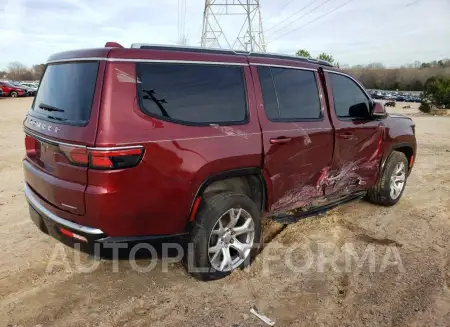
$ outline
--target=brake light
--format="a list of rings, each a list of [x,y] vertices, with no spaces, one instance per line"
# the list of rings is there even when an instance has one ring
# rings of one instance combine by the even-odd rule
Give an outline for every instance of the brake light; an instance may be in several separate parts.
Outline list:
[[[27,156],[31,158],[37,156],[39,156],[40,152],[40,142],[33,138],[27,135],[26,134],[25,141],[25,145]]]
[[[134,167],[141,161],[144,153],[144,147],[140,145],[136,146],[124,147],[100,148],[87,148],[83,146],[79,146],[67,144],[57,144],[58,148],[73,165],[92,168],[95,169],[120,169]],[[31,136],[27,135],[25,137],[25,144],[27,156],[31,158],[35,157],[39,158],[41,150],[41,141]]]
[[[112,148],[107,150],[79,148],[65,145],[60,145],[59,148],[66,156],[69,161],[75,165],[87,167],[95,169],[118,169],[134,167],[140,162],[143,154],[143,147],[124,149],[116,149]]]
[[[137,165],[141,159],[143,152],[143,148],[134,148],[130,149],[124,149],[101,151],[103,150],[90,150],[90,167],[100,169],[114,169],[127,168],[132,167]]]
[[[65,145],[59,145],[59,147],[60,151],[64,153],[70,162],[76,165],[81,166],[87,166],[89,161],[87,149],[83,147],[76,147]]]

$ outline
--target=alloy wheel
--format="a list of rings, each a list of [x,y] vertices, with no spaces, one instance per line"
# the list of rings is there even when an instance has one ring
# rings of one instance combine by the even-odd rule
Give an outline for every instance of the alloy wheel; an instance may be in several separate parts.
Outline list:
[[[216,270],[222,272],[231,271],[237,268],[246,260],[250,253],[253,246],[255,235],[255,227],[253,218],[247,211],[241,208],[232,208],[223,214],[216,223],[211,232],[208,243],[208,255],[211,266]]]
[[[391,177],[390,190],[390,195],[393,200],[394,200],[398,198],[402,192],[405,185],[406,179],[406,167],[404,163],[405,162],[399,162],[395,167],[393,173]]]

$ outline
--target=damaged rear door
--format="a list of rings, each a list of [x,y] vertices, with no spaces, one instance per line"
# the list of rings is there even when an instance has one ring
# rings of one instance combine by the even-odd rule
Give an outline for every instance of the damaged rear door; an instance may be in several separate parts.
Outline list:
[[[258,78],[261,83],[256,83],[255,88],[259,105],[259,118],[263,136],[264,171],[270,180],[267,186],[271,204],[269,211],[273,213],[282,213],[308,204],[316,198],[323,196],[324,192],[320,182],[323,175],[323,170],[331,164],[333,147],[333,136],[332,127],[325,109],[325,102],[317,70],[304,67],[282,67],[275,65],[255,63],[252,68],[252,75]]]
[[[325,74],[330,105],[330,114],[335,130],[335,142],[333,162],[327,174],[327,185],[324,193],[329,196],[334,195],[339,196],[366,189],[373,185],[376,181],[382,154],[382,144],[384,136],[384,126],[381,121],[370,118],[370,112],[373,102],[360,84],[350,77],[339,72],[326,71]]]

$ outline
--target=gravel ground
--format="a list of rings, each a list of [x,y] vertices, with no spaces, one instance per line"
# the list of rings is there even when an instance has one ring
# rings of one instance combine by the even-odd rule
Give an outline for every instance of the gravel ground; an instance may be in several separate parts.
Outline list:
[[[168,263],[170,259],[158,260],[155,270],[146,273],[135,271],[128,260],[121,260],[115,268],[114,262],[106,259],[96,260],[39,232],[29,219],[27,205],[23,195],[22,158],[24,153],[22,121],[32,99],[0,99],[0,250],[0,326],[249,326],[266,326],[248,311],[253,306],[276,322],[277,326],[450,326],[450,255],[449,250],[450,228],[449,214],[450,206],[450,117],[421,116],[413,103],[412,109],[394,108],[388,110],[412,115],[417,125],[418,153],[417,162],[402,199],[395,207],[387,208],[360,202],[344,205],[323,216],[303,220],[285,227],[269,222],[264,223],[264,238],[270,241],[249,269],[235,273],[223,280],[206,283],[196,281],[188,275],[180,263]],[[77,261],[84,265],[99,265],[93,272],[83,272]],[[144,257],[136,262],[142,266],[156,262]],[[168,265],[168,272],[162,273],[163,265]]]

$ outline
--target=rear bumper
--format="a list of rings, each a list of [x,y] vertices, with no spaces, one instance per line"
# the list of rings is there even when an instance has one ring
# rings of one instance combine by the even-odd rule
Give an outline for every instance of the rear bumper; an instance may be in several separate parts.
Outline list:
[[[29,204],[35,212],[39,215],[46,227],[50,234],[55,235],[52,232],[60,233],[59,227],[61,227],[72,232],[80,235],[84,237],[89,241],[95,241],[106,237],[107,236],[102,230],[95,228],[81,225],[62,218],[53,213],[49,210],[41,203],[42,201],[36,193],[25,183],[24,193],[27,200]],[[35,223],[39,226],[42,222],[36,220],[40,219],[31,213],[31,217]]]
[[[170,235],[131,236],[121,237],[113,237],[109,236],[100,229],[86,226],[78,224],[60,217],[48,210],[42,203],[42,201],[36,193],[25,183],[24,194],[30,206],[30,214],[31,218],[36,225],[41,228],[42,224],[45,225],[45,229],[54,237],[60,239],[63,237],[59,228],[63,228],[71,232],[82,236],[87,239],[88,243],[96,242],[107,243],[119,243],[142,242],[184,237],[189,233],[185,233]]]

